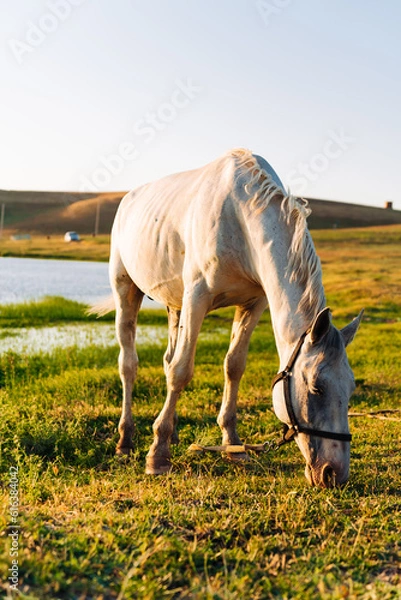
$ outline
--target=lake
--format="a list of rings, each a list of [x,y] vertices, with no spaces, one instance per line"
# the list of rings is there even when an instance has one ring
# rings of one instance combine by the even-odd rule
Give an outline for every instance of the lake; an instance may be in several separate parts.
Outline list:
[[[37,300],[46,296],[58,296],[88,304],[94,303],[111,294],[108,278],[108,264],[97,262],[5,257],[0,257],[0,304],[20,303],[24,301]],[[143,306],[147,308],[160,308],[159,304],[145,297]]]

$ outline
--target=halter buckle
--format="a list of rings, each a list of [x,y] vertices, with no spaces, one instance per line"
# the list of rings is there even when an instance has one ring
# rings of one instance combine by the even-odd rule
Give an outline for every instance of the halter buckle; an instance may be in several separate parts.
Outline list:
[[[297,425],[293,425],[290,427],[286,424],[283,425],[282,434],[282,438],[277,442],[276,447],[278,448],[285,444],[290,442],[294,440],[295,437],[298,433],[298,429]]]

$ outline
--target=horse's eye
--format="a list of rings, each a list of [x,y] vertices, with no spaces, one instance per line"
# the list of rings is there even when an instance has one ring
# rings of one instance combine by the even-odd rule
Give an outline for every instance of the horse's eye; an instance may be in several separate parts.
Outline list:
[[[324,395],[324,391],[322,387],[320,386],[314,386],[311,391],[313,395],[322,396]]]

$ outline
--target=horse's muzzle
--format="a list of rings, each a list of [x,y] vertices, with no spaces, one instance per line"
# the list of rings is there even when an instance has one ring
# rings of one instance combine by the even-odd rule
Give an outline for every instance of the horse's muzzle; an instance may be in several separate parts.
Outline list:
[[[341,487],[348,481],[349,473],[349,469],[343,465],[336,465],[330,462],[328,462],[318,467],[312,467],[311,465],[307,465],[305,469],[305,475],[310,485],[328,488]]]

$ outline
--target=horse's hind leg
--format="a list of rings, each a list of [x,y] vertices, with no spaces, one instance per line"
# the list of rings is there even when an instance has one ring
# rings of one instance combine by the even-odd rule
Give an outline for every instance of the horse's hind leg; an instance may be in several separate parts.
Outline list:
[[[173,358],[176,346],[178,336],[180,315],[181,315],[181,310],[173,308],[167,307],[168,319],[168,333],[169,337],[168,342],[168,346],[163,358],[165,375],[167,376],[169,366]],[[179,440],[177,428],[178,418],[175,412],[174,419],[174,430],[171,439],[171,444],[178,444]]]
[[[119,370],[123,388],[123,397],[122,412],[118,428],[120,436],[116,451],[119,455],[128,455],[133,448],[133,443],[132,439],[134,428],[132,413],[132,392],[133,384],[136,378],[138,361],[135,345],[136,330],[138,313],[143,299],[143,294],[130,278],[119,258],[110,262],[110,278],[116,306],[116,334],[120,346],[119,363]]]
[[[240,381],[245,369],[247,356],[251,335],[254,329],[267,305],[266,297],[262,297],[256,301],[251,305],[237,307],[232,328],[231,341],[224,363],[225,377],[225,382],[222,405],[218,418],[218,423],[222,431],[222,441],[223,445],[233,445],[242,444],[236,429],[237,418],[236,414],[237,398]],[[239,461],[248,459],[246,453],[228,454],[229,459]]]

